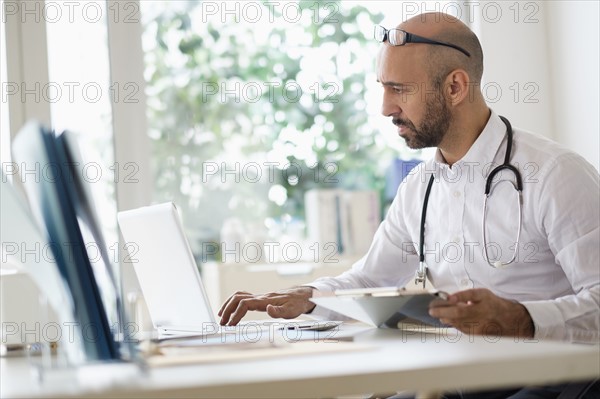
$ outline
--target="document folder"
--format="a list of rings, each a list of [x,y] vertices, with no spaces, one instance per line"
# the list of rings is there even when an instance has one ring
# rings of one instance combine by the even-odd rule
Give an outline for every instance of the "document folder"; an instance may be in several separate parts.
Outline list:
[[[428,312],[429,304],[435,300],[446,300],[447,294],[440,291],[409,291],[393,287],[386,287],[382,288],[339,290],[328,293],[321,293],[310,299],[313,303],[340,314],[377,327],[388,327],[397,328],[399,322],[418,322],[437,327],[445,326],[439,320],[430,316]]]

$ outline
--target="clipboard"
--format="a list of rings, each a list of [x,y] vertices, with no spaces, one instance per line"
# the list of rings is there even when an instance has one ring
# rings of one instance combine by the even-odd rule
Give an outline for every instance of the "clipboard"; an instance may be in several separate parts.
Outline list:
[[[448,299],[448,294],[442,291],[414,290],[409,291],[402,288],[392,287],[384,287],[382,288],[336,290],[332,292],[320,293],[310,299],[313,303],[340,314],[376,327],[386,327],[397,328],[399,323],[408,322],[412,323],[416,322],[435,327],[442,327],[446,326],[437,319],[430,316],[428,312],[429,304],[435,300],[444,300]]]

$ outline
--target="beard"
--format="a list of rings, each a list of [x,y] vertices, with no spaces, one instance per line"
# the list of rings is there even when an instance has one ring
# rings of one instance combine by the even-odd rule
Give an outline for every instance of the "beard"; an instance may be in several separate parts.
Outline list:
[[[395,118],[391,122],[398,127],[403,126],[409,129],[412,133],[406,134],[402,136],[405,140],[408,147],[412,149],[420,149],[428,147],[437,147],[441,142],[448,130],[452,119],[452,116],[443,96],[440,93],[433,98],[429,97],[426,107],[423,119],[418,127],[411,121],[407,119]]]

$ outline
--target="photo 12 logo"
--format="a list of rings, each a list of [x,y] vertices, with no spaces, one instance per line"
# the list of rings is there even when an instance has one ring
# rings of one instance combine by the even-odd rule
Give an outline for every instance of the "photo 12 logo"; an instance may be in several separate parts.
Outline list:
[[[1,17],[2,23],[6,23],[9,18],[16,18],[22,23],[37,23],[44,22],[49,24],[68,23],[80,23],[95,24],[104,23],[107,17],[114,23],[140,23],[140,9],[139,2],[135,1],[110,1],[107,9],[106,1],[14,1],[6,0],[2,2],[1,13]]]
[[[37,183],[43,182],[48,183],[55,183],[62,180],[72,183],[78,178],[86,183],[97,183],[103,180],[103,176],[114,183],[139,183],[138,174],[140,170],[139,165],[134,162],[126,162],[122,164],[117,161],[108,167],[106,167],[97,162],[89,162],[81,163],[75,162],[63,163],[63,164],[51,162],[44,163],[38,162],[31,164],[12,162],[2,162],[2,174],[3,183],[8,183],[9,177],[16,178],[20,178],[23,183],[30,181]]]
[[[206,262],[213,256],[220,254],[222,262],[227,263],[241,263],[254,264],[260,262],[264,262],[272,264],[277,262],[296,263],[302,260],[317,263],[338,263],[339,259],[335,256],[339,254],[338,244],[333,242],[321,243],[316,242],[310,243],[300,243],[292,241],[284,243],[266,241],[268,242],[219,242],[221,243],[208,242],[202,243],[202,262]]]
[[[135,104],[139,103],[138,95],[140,91],[138,83],[132,82],[114,82],[108,87],[104,89],[100,83],[91,81],[89,82],[53,82],[44,83],[40,82],[29,83],[23,82],[2,82],[0,89],[2,101],[6,103],[11,97],[15,97],[22,103],[28,102],[41,103],[43,102],[51,104],[62,103],[82,103],[95,104],[101,101],[103,97],[109,95],[111,103],[116,103]]]
[[[258,82],[234,82],[224,81],[219,83],[213,82],[201,82],[202,94],[201,98],[203,103],[207,103],[213,99],[217,99],[221,103],[226,103],[230,101],[236,102],[255,103],[264,98],[270,103],[274,103],[278,99],[282,98],[286,103],[297,103],[301,101],[303,97],[307,95],[312,96],[314,102],[319,103],[338,103],[339,99],[337,97],[341,92],[340,84],[336,82],[315,82],[306,87],[304,87],[294,80],[289,80],[285,82],[272,81]]]
[[[408,19],[421,14],[433,12],[441,13],[438,18],[445,18],[451,20],[445,14],[472,23],[479,21],[492,24],[498,23],[504,20],[509,21],[516,24],[519,23],[531,24],[540,22],[541,11],[538,2],[532,1],[441,1],[401,1],[400,5],[402,13],[404,19]]]
[[[313,183],[337,184],[339,179],[335,178],[339,168],[336,162],[329,162],[322,164],[311,165],[308,175],[303,173],[307,170],[298,163],[294,162],[281,163],[276,161],[252,162],[235,162],[231,163],[223,162],[207,161],[202,163],[202,175],[201,180],[203,184],[216,180],[222,183],[233,182],[238,183],[242,182],[249,183],[256,183],[261,182],[276,183],[281,180],[297,184],[303,179],[310,179]]]
[[[86,342],[98,342],[101,332],[103,328],[95,323],[63,322],[62,323],[54,322],[43,323],[37,322],[28,322],[2,321],[1,327],[3,344],[11,342],[32,343],[48,343],[52,342],[73,343],[82,340]],[[121,331],[123,332],[126,342],[139,342],[140,337],[135,336],[141,331],[138,324],[131,322],[120,324],[115,322],[110,326],[110,330],[114,333]]]
[[[214,20],[224,23],[231,21],[238,23],[242,22],[251,23],[273,23],[282,21],[288,24],[297,24],[302,18],[310,19],[314,24],[333,23],[339,22],[336,16],[339,12],[339,4],[335,2],[327,2],[315,1],[311,3],[306,1],[301,2],[291,1],[265,1],[261,2],[251,1],[202,1],[200,5],[201,14],[198,19],[203,23]]]

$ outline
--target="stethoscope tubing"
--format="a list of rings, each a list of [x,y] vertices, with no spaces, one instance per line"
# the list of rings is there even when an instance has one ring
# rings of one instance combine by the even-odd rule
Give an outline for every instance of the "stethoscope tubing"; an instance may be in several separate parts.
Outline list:
[[[485,259],[490,266],[494,268],[502,268],[514,262],[517,256],[522,227],[522,212],[523,202],[522,195],[523,185],[521,175],[517,168],[510,164],[510,159],[512,151],[513,139],[513,133],[512,126],[506,117],[499,116],[506,126],[507,132],[507,145],[503,164],[493,169],[486,179],[483,208],[482,225],[482,231]],[[494,177],[503,170],[509,170],[515,175],[516,183],[504,180],[497,183],[508,182],[514,187],[517,193],[519,221],[514,251],[510,260],[506,262],[498,261],[491,263],[488,252],[488,246],[486,230],[487,210],[487,201],[491,194],[494,188],[493,181]],[[419,244],[419,267],[415,276],[415,284],[422,284],[423,288],[426,286],[427,268],[424,257],[425,225],[427,211],[430,193],[435,179],[433,173],[429,180],[424,199],[421,216]]]

